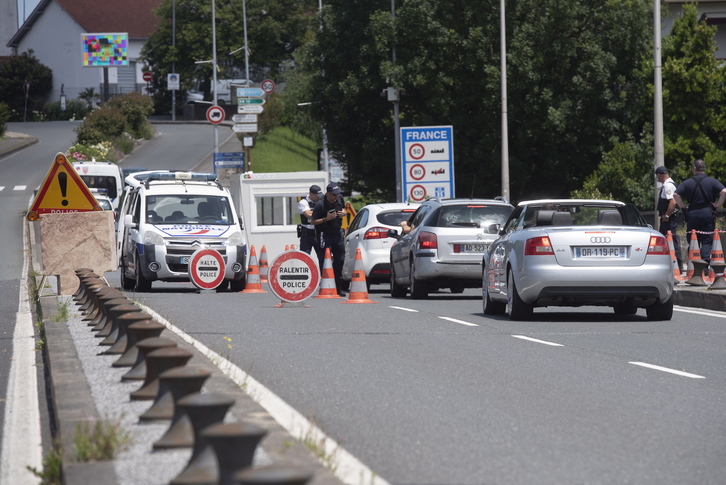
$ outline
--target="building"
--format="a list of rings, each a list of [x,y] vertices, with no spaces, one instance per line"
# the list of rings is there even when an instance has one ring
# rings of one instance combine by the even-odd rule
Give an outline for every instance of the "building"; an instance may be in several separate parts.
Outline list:
[[[104,83],[104,69],[107,70],[110,95],[142,90],[146,84],[143,80],[143,66],[138,60],[143,45],[160,21],[152,12],[163,0],[41,0],[36,7],[6,45],[15,55],[32,49],[36,58],[53,71],[53,88],[46,101],[58,101],[62,92],[69,99],[77,98],[79,94],[88,88],[94,88],[96,93],[101,94]],[[83,58],[81,37],[82,33],[128,33],[128,65],[113,67],[83,67]]]
[[[718,29],[715,35],[715,42],[718,48],[716,54],[716,58],[723,61],[726,60],[726,1],[720,0],[698,0],[697,7],[701,19],[706,21],[708,25],[717,26]],[[693,0],[688,1],[680,0],[665,0],[668,10],[667,10],[661,35],[665,36],[670,33],[674,20],[680,16],[684,4],[689,3],[694,3]]]

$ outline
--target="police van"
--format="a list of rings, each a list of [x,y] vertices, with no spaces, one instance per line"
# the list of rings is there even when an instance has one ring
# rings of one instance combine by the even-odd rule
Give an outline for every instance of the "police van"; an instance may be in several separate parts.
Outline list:
[[[138,177],[130,176],[125,180],[128,186],[122,207],[117,235],[119,251],[122,287],[126,290],[149,291],[153,281],[190,281],[188,266],[191,255],[198,249],[206,248],[218,251],[225,262],[224,282],[216,290],[230,288],[233,292],[245,289],[247,264],[247,244],[241,220],[235,208],[228,190],[218,182],[215,173],[176,172],[146,172]]]
[[[124,186],[121,169],[118,165],[110,161],[102,162],[90,161],[92,162],[79,161],[71,163],[73,167],[89,189],[98,189],[105,190],[107,195],[111,201],[114,211],[118,208],[120,196]]]

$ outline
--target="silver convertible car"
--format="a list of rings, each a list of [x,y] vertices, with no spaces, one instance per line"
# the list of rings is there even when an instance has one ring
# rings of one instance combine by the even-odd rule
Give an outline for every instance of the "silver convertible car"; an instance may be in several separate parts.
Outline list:
[[[531,200],[518,204],[499,233],[499,238],[489,246],[483,257],[483,310],[486,315],[502,315],[506,312],[513,321],[531,319],[535,307],[560,306],[576,307],[586,305],[611,306],[616,314],[631,315],[644,307],[649,320],[670,320],[673,312],[673,268],[667,240],[657,231],[651,228],[633,205],[615,201],[599,200]]]

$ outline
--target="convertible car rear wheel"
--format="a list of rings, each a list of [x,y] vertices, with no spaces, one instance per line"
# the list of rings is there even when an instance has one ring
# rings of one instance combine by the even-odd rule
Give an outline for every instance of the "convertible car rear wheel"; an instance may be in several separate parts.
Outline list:
[[[637,313],[637,307],[620,305],[622,306],[616,306],[613,308],[616,315],[633,315]]]
[[[667,302],[663,303],[657,301],[653,304],[645,308],[648,320],[653,321],[664,321],[671,320],[673,313],[673,297],[671,296]]]
[[[501,302],[496,302],[491,300],[486,284],[484,284],[483,287],[482,299],[483,309],[483,313],[486,315],[504,315],[506,312],[506,305]]]
[[[527,320],[531,319],[533,312],[533,306],[524,302],[519,296],[511,269],[508,274],[507,285],[507,290],[508,298],[507,309],[511,320],[516,321]]]

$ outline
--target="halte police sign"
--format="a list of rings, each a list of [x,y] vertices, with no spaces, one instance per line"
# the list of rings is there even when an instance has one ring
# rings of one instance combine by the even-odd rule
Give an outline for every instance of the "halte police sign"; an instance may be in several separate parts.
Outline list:
[[[403,183],[406,199],[416,202],[421,202],[427,197],[442,197],[451,198],[455,197],[453,146],[453,126],[435,126],[433,127],[419,127],[401,128],[401,152]]]
[[[224,281],[225,265],[222,255],[217,251],[210,249],[199,249],[193,253],[189,260],[189,273],[192,283],[197,287],[204,290],[211,290],[217,288]]]
[[[318,288],[320,280],[320,275],[317,263],[304,251],[285,251],[272,261],[269,267],[268,276],[268,282],[273,293],[284,302],[301,302],[313,295]]]

